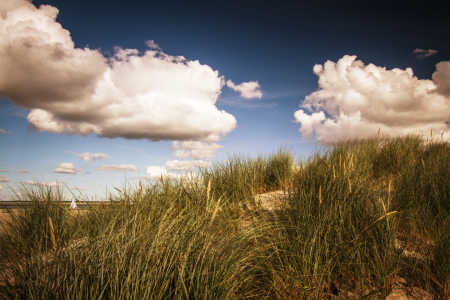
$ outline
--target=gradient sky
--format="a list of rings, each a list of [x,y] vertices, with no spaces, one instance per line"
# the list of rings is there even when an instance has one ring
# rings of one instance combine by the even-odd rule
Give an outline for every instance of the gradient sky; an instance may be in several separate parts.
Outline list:
[[[32,3],[22,0],[0,0],[0,199],[7,200],[20,185],[31,186],[38,184],[66,186],[66,193],[104,196],[106,192],[128,180],[159,178],[161,174],[177,174],[194,166],[204,166],[237,153],[250,155],[267,154],[285,146],[300,158],[310,154],[318,147],[337,138],[364,137],[379,132],[393,134],[413,131],[446,135],[450,120],[450,24],[442,1],[413,2],[381,1],[371,2],[307,1],[200,1],[136,1],[39,0]]]

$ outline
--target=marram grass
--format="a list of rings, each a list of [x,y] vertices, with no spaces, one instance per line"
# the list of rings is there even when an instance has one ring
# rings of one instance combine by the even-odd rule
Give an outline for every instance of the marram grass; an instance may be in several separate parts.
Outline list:
[[[108,196],[103,205],[92,205],[84,210],[72,210],[62,205],[62,191],[54,188],[38,187],[21,191],[32,204],[13,216],[0,238],[0,299],[383,299],[396,289],[396,282],[401,278],[412,288],[419,288],[439,299],[448,299],[450,292],[449,224],[450,166],[449,144],[441,140],[426,141],[419,136],[409,135],[400,137],[379,137],[362,140],[344,141],[319,150],[308,158],[296,161],[292,153],[284,148],[273,154],[255,158],[237,155],[180,180],[162,180],[151,182],[139,182],[134,188],[127,185]],[[275,209],[269,209],[254,198],[258,194],[281,190],[283,195]]]

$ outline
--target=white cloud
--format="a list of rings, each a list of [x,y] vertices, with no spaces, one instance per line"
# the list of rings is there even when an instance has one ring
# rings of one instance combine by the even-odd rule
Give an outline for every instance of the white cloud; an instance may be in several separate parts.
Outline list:
[[[0,128],[0,133],[6,134],[6,131]]]
[[[4,189],[3,188],[0,184],[0,190]]]
[[[179,179],[183,177],[183,174],[178,174],[171,172],[169,172],[167,167],[163,166],[148,166],[147,168],[146,166],[146,171],[147,175],[143,176],[144,179],[151,180],[158,180],[162,178],[165,179],[175,179],[175,180]]]
[[[22,170],[18,170],[14,172],[18,173],[29,173],[31,172],[26,169]]]
[[[430,49],[426,50],[417,48],[412,52],[416,54],[416,57],[421,58],[427,57],[433,55],[437,53],[439,51]]]
[[[147,40],[145,43],[147,46],[148,47],[151,49],[160,50],[162,50],[160,46],[153,41],[155,40]]]
[[[236,85],[230,80],[229,79],[226,83],[228,87],[232,89],[241,93],[241,97],[248,99],[254,98],[258,98],[261,99],[263,94],[261,90],[260,91],[260,86],[258,82],[256,81],[244,82],[238,85]]]
[[[65,151],[63,152],[68,154],[72,154],[76,155],[79,158],[87,162],[87,161],[94,160],[107,159],[111,159],[111,156],[107,154],[101,153],[97,153],[85,152],[80,154],[70,151]]]
[[[27,185],[39,186],[54,187],[59,187],[61,186],[60,182],[55,181],[45,182],[33,181],[29,180],[29,181],[22,182],[22,184]]]
[[[72,154],[74,154],[81,159],[87,162],[87,161],[94,160],[107,159],[111,159],[111,156],[107,154],[101,153],[94,153],[86,152],[79,154],[69,151],[65,151],[65,153]]]
[[[97,170],[114,171],[127,171],[125,172],[134,171],[138,171],[139,169],[133,165],[121,164],[123,165],[116,165],[112,164],[114,165],[104,165],[97,167]]]
[[[322,111],[308,115],[302,110],[301,110],[294,112],[294,116],[297,122],[301,123],[301,127],[299,130],[303,137],[304,138],[309,139],[312,137],[314,128],[316,126],[320,126],[321,122],[325,120],[326,118],[324,112]]]
[[[383,134],[396,134],[414,132],[422,133],[439,132],[449,129],[450,115],[450,62],[442,62],[437,65],[437,70],[433,75],[433,80],[420,80],[414,76],[411,68],[390,70],[370,64],[366,66],[354,56],[346,55],[336,63],[328,61],[323,65],[315,65],[313,71],[319,78],[319,90],[305,97],[301,110],[295,112],[295,122],[301,123],[300,133],[306,138],[310,138],[314,131],[318,140],[326,143],[337,139],[346,138],[365,137],[376,134],[380,128]],[[304,113],[309,110],[311,114]]]
[[[180,143],[179,141],[174,141],[171,146],[171,150],[177,150],[173,153],[176,157],[184,159],[189,157],[196,159],[205,159],[209,160],[216,156],[215,152],[219,149],[223,148],[223,146],[213,143],[210,144],[202,142],[196,141],[188,141]]]
[[[54,171],[54,173],[61,173],[72,174],[76,174],[77,171],[82,171],[82,169],[75,167],[73,163],[68,163],[64,162],[62,163],[57,165],[57,167]]]
[[[211,163],[204,161],[201,160],[185,161],[171,160],[173,161],[168,161],[165,163],[165,167],[171,170],[176,171],[186,171],[194,169],[196,167],[202,168],[206,168],[211,166]]]
[[[2,170],[2,172],[10,172],[10,170],[8,169],[4,169],[6,170]]]
[[[58,133],[88,135],[93,133],[108,138],[122,137],[128,139],[217,141],[236,127],[236,119],[229,113],[218,110],[215,105],[224,84],[224,78],[212,68],[197,61],[190,61],[181,56],[171,56],[156,50],[149,50],[141,54],[137,50],[116,48],[114,56],[108,60],[97,50],[75,48],[69,32],[55,21],[58,11],[55,7],[43,5],[38,9],[25,0],[8,0],[6,5],[2,7],[0,51],[0,95],[8,98],[16,105],[31,110],[27,118],[34,130]]]
[[[85,190],[85,188],[81,187],[73,186],[75,187],[73,187],[70,189],[77,190]]]

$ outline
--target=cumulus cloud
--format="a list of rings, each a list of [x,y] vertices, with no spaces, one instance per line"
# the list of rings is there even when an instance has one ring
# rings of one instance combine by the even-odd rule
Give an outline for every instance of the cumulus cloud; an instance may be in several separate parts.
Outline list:
[[[226,83],[228,87],[236,91],[240,92],[240,96],[247,99],[256,98],[257,98],[261,99],[263,94],[261,90],[260,91],[260,86],[258,82],[256,81],[244,82],[238,85],[236,85],[230,80],[229,79]]]
[[[216,156],[216,151],[224,147],[220,145],[215,143],[210,143],[210,144],[202,142],[196,141],[188,141],[180,143],[179,141],[174,141],[171,146],[171,149],[177,151],[174,151],[174,155],[179,158],[185,159],[189,157],[195,159],[204,159],[209,160]]]
[[[160,46],[153,41],[155,40],[147,40],[145,43],[147,46],[148,47],[151,49],[160,50],[162,50]]]
[[[301,127],[299,130],[303,137],[304,138],[309,139],[312,137],[314,128],[315,127],[319,125],[320,126],[322,122],[326,119],[325,115],[323,111],[317,112],[319,113],[314,113],[310,115],[306,114],[303,110],[299,110],[294,113],[294,116],[297,122],[301,123]]]
[[[10,182],[9,178],[5,176],[0,176],[0,182]]]
[[[69,151],[65,151],[65,153],[72,154],[74,154],[81,159],[87,162],[87,161],[94,160],[107,159],[111,159],[111,156],[107,154],[101,153],[94,153],[86,152],[79,154]]]
[[[144,179],[151,180],[158,180],[162,178],[165,179],[181,179],[183,175],[184,174],[179,174],[171,172],[170,172],[166,166],[148,166],[147,168],[146,166],[146,171],[147,175],[143,176]]]
[[[448,98],[450,98],[450,62],[441,62],[436,65],[436,71],[433,73],[432,77],[433,81],[436,86],[436,92]]]
[[[128,171],[126,172],[133,171],[138,171],[139,169],[133,165],[129,164],[130,165],[124,164],[120,165],[116,165],[112,164],[114,165],[104,165],[97,167],[97,170],[114,171]]]
[[[33,181],[29,180],[29,181],[22,182],[22,184],[27,185],[39,186],[54,187],[59,187],[61,186],[60,182],[55,181],[45,182]]]
[[[82,169],[75,167],[73,163],[68,163],[64,162],[62,163],[57,165],[57,167],[54,171],[54,173],[61,173],[72,174],[76,174],[77,171],[82,171]]]
[[[110,138],[121,137],[129,139],[217,141],[236,127],[236,119],[231,114],[217,109],[215,105],[224,85],[224,77],[207,65],[203,65],[198,61],[191,61],[181,56],[170,56],[157,49],[154,42],[149,41],[147,45],[153,48],[141,54],[138,50],[116,48],[114,56],[107,59],[97,50],[76,48],[68,31],[55,21],[59,10],[49,5],[42,5],[38,8],[25,0],[2,1],[0,28],[1,36],[0,45],[0,96],[7,97],[16,105],[31,110],[26,119],[31,123],[31,129],[59,133],[87,135],[92,134]]]
[[[205,161],[199,160],[188,161],[170,160],[172,161],[168,161],[165,163],[165,167],[171,170],[176,171],[186,171],[194,169],[196,167],[202,168],[206,168],[211,166],[211,163]]]
[[[313,71],[319,78],[319,90],[305,97],[301,110],[295,112],[295,122],[301,123],[300,132],[304,138],[309,138],[315,133],[317,139],[326,143],[337,139],[346,138],[364,137],[378,133],[379,128],[383,134],[396,134],[414,132],[430,133],[431,129],[435,132],[449,129],[450,120],[450,62],[442,62],[438,64],[432,80],[420,80],[414,76],[411,68],[386,70],[385,68],[370,64],[366,66],[354,56],[346,55],[336,63],[328,61],[323,65],[315,65]]]
[[[22,170],[18,170],[14,172],[18,173],[29,173],[31,172],[26,169]]]
[[[416,57],[421,58],[427,57],[433,55],[437,53],[439,51],[430,49],[426,50],[417,48],[412,52],[416,54]]]
[[[8,169],[4,169],[6,170],[2,170],[2,172],[10,172],[10,170]]]

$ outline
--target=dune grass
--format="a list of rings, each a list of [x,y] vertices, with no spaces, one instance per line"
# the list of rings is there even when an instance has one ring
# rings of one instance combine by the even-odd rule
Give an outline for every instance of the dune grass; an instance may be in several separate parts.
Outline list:
[[[319,150],[308,158],[296,161],[294,154],[284,148],[273,154],[254,157],[236,155],[207,169],[195,170],[199,176],[187,176],[180,180],[165,179],[151,182],[140,182],[133,187],[127,186],[110,195],[103,205],[92,205],[81,212],[62,206],[62,191],[54,188],[38,187],[21,191],[32,204],[13,217],[7,229],[0,237],[0,299],[383,299],[391,293],[398,279],[402,278],[409,284],[429,292],[437,299],[447,299],[450,295],[450,223],[449,180],[450,164],[449,143],[442,140],[424,140],[421,136],[409,135],[397,137],[377,137],[361,140],[344,141]],[[255,195],[280,190],[284,192],[277,209],[269,210],[257,202]]]

